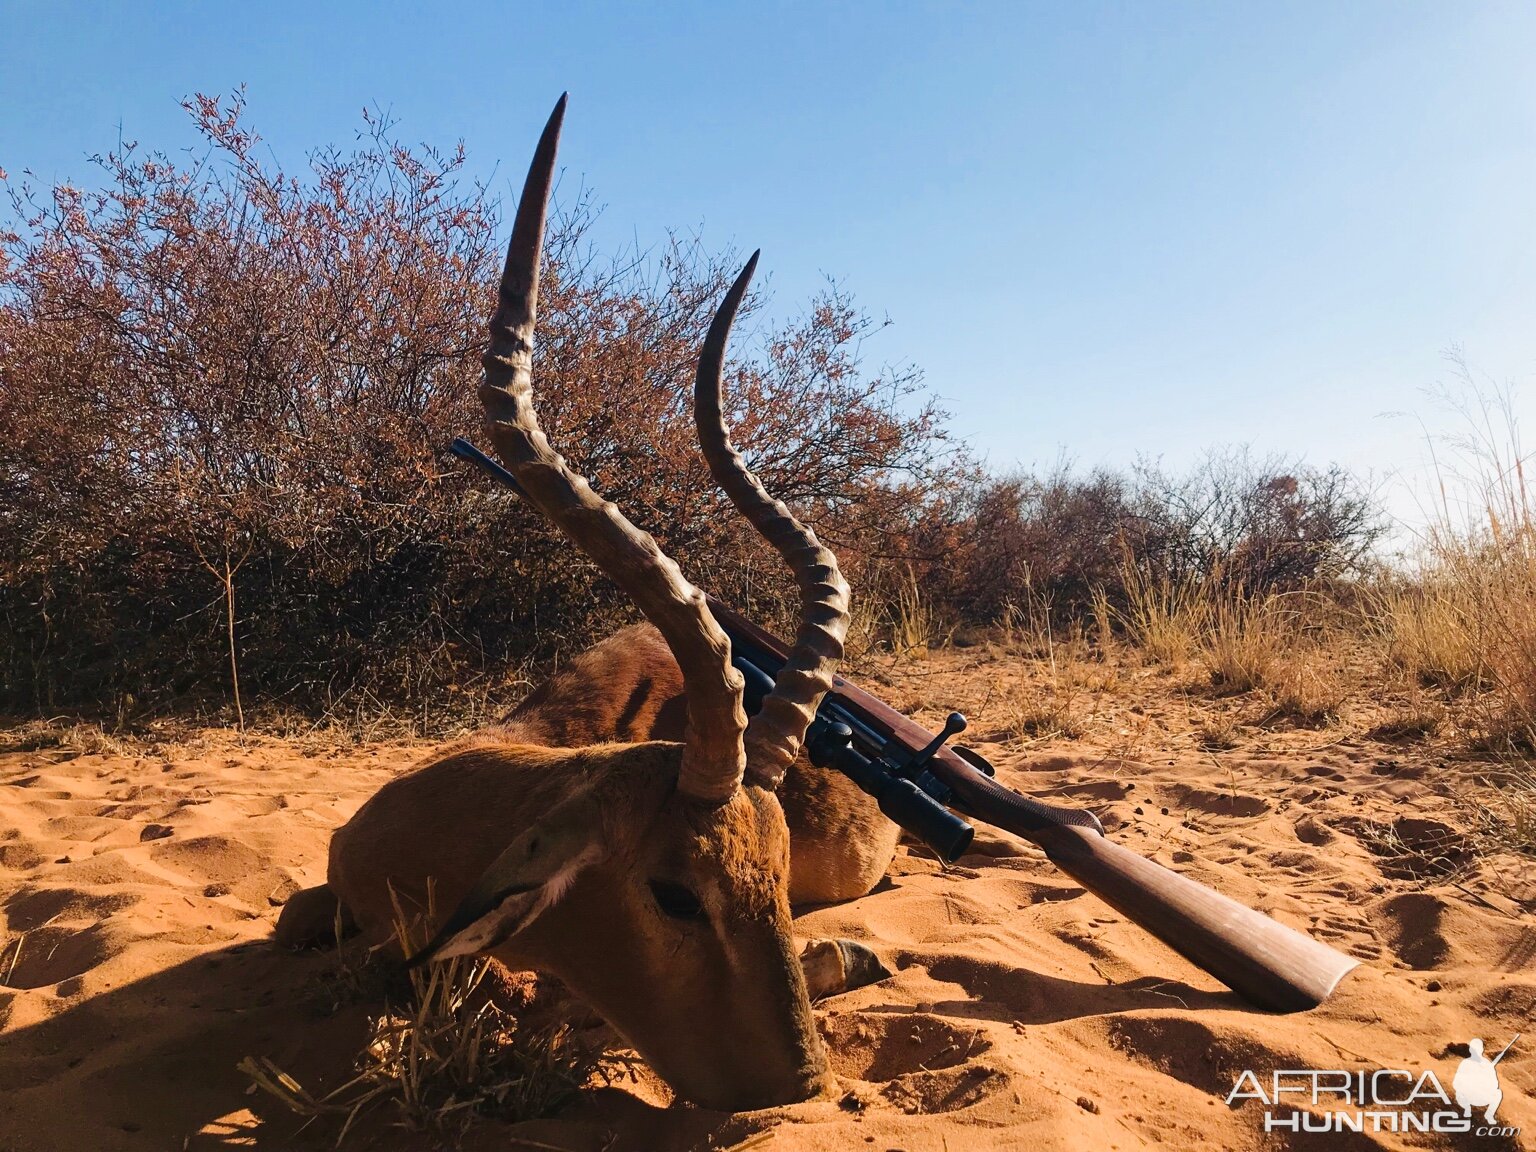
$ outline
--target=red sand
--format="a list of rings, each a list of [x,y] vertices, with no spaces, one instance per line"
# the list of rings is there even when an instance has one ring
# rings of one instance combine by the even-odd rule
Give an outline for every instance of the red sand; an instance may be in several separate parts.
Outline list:
[[[668,1103],[654,1082],[593,1090],[556,1119],[515,1127],[480,1123],[466,1147],[596,1149],[726,1148],[762,1132],[771,1152],[822,1150],[1399,1148],[1425,1146],[1424,1136],[1262,1134],[1263,1105],[1224,1103],[1241,1070],[1375,1068],[1431,1069],[1448,1088],[1467,1039],[1480,1036],[1494,1053],[1518,1030],[1528,1034],[1499,1065],[1505,1093],[1499,1121],[1536,1136],[1536,931],[1528,860],[1460,852],[1464,810],[1447,797],[1436,756],[1331,732],[1299,732],[1213,756],[1180,735],[1164,699],[1135,760],[1110,758],[1086,741],[1025,750],[981,743],[1012,787],[1094,806],[1119,841],[1312,933],[1365,962],[1321,1010],[1284,1018],[1255,1011],[1059,873],[1024,841],[982,829],[975,852],[947,870],[916,849],[901,849],[888,881],[867,898],[800,917],[803,935],[856,937],[876,949],[896,976],[821,1005],[818,1013],[845,1098],[732,1117]],[[328,833],[384,781],[430,751],[427,743],[334,748],[212,731],[186,743],[121,754],[50,749],[0,754],[0,1149],[9,1151],[331,1146],[338,1127],[320,1122],[290,1142],[298,1122],[236,1071],[242,1057],[262,1054],[318,1091],[345,1079],[369,1005],[327,1014],[318,986],[335,959],[282,953],[267,942],[283,897],[323,878]],[[373,1123],[352,1147],[433,1148],[433,1138]],[[919,687],[934,698],[980,681],[940,659]],[[1521,1147],[1519,1139],[1440,1138],[1438,1147]]]

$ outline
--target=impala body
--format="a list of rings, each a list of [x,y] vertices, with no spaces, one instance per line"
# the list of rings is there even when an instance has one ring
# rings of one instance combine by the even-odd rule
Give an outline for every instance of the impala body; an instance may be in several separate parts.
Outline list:
[[[476,738],[579,748],[594,743],[684,739],[686,714],[681,671],[660,633],[648,623],[624,628],[574,658],[527,697],[502,723]],[[867,894],[887,873],[901,830],[881,814],[875,801],[839,772],[813,766],[803,754],[790,767],[776,790],[790,833],[790,901],[795,906],[847,901]]]

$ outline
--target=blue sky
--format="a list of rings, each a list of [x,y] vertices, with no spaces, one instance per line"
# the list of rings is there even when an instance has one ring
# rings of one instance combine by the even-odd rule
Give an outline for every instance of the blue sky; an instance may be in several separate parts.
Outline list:
[[[777,310],[791,311],[832,275],[890,325],[865,350],[873,361],[916,362],[955,414],[954,427],[999,467],[1051,463],[1063,449],[1083,465],[1126,465],[1140,452],[1182,466],[1210,445],[1244,443],[1377,472],[1423,477],[1423,429],[1455,426],[1424,391],[1451,377],[1441,354],[1454,344],[1495,381],[1525,384],[1518,410],[1530,413],[1536,338],[1536,3],[757,4],[91,4],[0,0],[0,167],[49,179],[91,180],[87,157],[125,136],[171,152],[193,140],[179,98],[247,84],[251,121],[286,162],[317,144],[350,142],[365,104],[389,109],[408,138],[445,145],[464,139],[476,172],[519,176],[542,119],[560,90],[572,93],[562,157],[567,182],[591,186],[605,207],[597,235],[606,248],[660,243],[668,228],[700,228],[708,245],[762,246]],[[1389,498],[1407,516],[1415,507],[1399,479]]]

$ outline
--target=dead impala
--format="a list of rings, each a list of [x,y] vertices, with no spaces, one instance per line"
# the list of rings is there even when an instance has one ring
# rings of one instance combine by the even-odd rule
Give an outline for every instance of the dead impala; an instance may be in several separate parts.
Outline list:
[[[514,222],[479,393],[497,452],[532,502],[630,596],[652,625],[622,632],[565,668],[500,728],[382,787],[331,839],[327,887],[300,893],[283,911],[278,938],[292,944],[319,934],[337,908],[374,942],[386,939],[394,913],[393,893],[426,908],[429,884],[439,905],[454,908],[420,958],[487,953],[514,968],[550,971],[604,1015],[680,1094],[709,1107],[738,1110],[802,1100],[825,1091],[830,1079],[791,932],[790,901],[846,899],[866,892],[885,873],[898,831],[846,777],[796,761],[805,734],[842,654],[849,594],[832,553],[745,469],[720,417],[721,374],[729,330],[756,263],[755,255],[722,302],[700,354],[696,400],[700,439],[717,484],[791,565],[801,593],[800,623],[788,662],[759,711],[748,722],[729,643],[699,592],[655,543],[568,467],[540,430],[533,402],[532,354],[545,215],[565,101],[562,96],[539,141]]]

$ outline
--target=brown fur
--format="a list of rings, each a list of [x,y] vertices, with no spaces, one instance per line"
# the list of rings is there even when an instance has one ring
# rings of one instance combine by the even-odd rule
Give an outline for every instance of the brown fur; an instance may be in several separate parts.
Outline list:
[[[607,639],[575,657],[537,688],[499,724],[485,731],[489,738],[568,748],[608,742],[682,741],[686,720],[682,673],[659,631],[648,623],[623,627]]]
[[[626,627],[578,656],[526,698],[501,724],[483,733],[485,739],[512,739],[568,747],[611,741],[682,740],[686,718],[680,669],[658,631],[648,623]],[[840,773],[814,767],[802,752],[777,790],[791,837],[790,900],[795,905],[841,902],[867,894],[886,874],[901,830],[881,814],[875,801]]]

